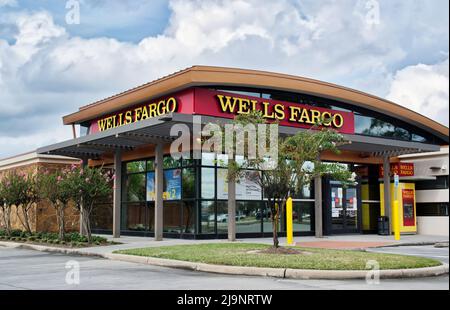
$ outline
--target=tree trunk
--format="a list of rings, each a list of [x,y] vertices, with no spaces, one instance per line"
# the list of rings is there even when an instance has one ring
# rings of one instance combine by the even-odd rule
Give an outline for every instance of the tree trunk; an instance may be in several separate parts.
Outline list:
[[[278,211],[279,213],[278,203],[275,201],[273,201],[273,203],[271,207],[272,217],[273,238],[273,246],[276,248],[278,248],[279,244],[278,235]]]
[[[88,238],[88,243],[91,244],[92,242],[92,238],[90,220],[90,211],[88,211],[84,206],[82,209],[82,215],[83,227],[86,234],[87,240]]]
[[[6,232],[8,236],[11,236],[11,222],[10,218],[11,212],[11,207],[3,207],[2,210],[2,214],[3,220],[5,227]]]
[[[16,214],[21,224],[28,233],[31,234],[31,228],[29,222],[28,212],[28,208],[22,205],[20,206],[16,206]],[[20,215],[20,213],[19,211],[20,209],[23,216],[23,220],[22,217]]]
[[[59,240],[64,241],[65,239],[65,209],[64,211],[65,206],[62,204],[58,207],[57,208],[57,216],[59,235]]]

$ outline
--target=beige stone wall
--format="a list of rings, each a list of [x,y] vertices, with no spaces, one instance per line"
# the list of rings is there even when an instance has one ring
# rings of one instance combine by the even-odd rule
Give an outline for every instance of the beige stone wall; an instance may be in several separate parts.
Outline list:
[[[30,224],[33,231],[57,232],[58,228],[56,218],[56,211],[47,201],[43,201],[32,207],[29,213],[30,217]],[[9,171],[14,170],[18,172],[35,172],[42,168],[49,170],[54,170],[68,168],[70,165],[63,164],[41,163],[33,164],[23,166],[9,170],[0,172],[0,179]],[[70,206],[66,209],[65,216],[66,232],[75,231],[79,231],[79,213],[73,206]],[[24,230],[24,228],[17,216],[16,207],[13,205],[11,215],[11,223],[13,229]],[[0,221],[0,228],[4,228],[3,222]],[[0,219],[2,215],[0,209]]]

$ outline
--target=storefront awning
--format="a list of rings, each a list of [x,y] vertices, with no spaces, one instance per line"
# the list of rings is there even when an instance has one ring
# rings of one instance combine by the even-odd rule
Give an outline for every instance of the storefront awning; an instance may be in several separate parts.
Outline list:
[[[192,130],[195,115],[191,115],[176,113],[172,113],[162,116],[148,119],[138,122],[122,126],[73,139],[37,149],[37,154],[49,154],[60,155],[83,159],[100,159],[103,154],[119,149],[129,151],[141,146],[162,143],[169,143],[177,137],[170,135],[172,126],[176,124],[185,124]],[[340,149],[348,151],[357,152],[368,156],[381,157],[392,157],[406,154],[439,151],[440,147],[436,145],[422,143],[380,138],[358,135],[344,135],[345,139],[351,143],[340,146]],[[231,120],[213,117],[201,116],[201,124],[214,123],[220,122],[222,124],[231,122]],[[290,135],[302,129],[290,127],[279,126],[279,134],[284,135]]]

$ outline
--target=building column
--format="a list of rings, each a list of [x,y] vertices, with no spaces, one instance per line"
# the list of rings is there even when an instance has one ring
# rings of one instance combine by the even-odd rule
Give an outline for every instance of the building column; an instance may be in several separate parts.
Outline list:
[[[314,184],[315,206],[315,210],[314,214],[315,218],[315,237],[318,238],[322,238],[323,236],[323,224],[322,193],[322,178],[319,176],[314,178]]]
[[[391,183],[390,176],[391,172],[390,171],[390,160],[389,156],[384,156],[383,159],[383,166],[384,174],[383,172],[384,200],[384,206],[385,216],[388,218],[389,222],[388,229],[389,227],[389,235],[391,232],[391,196],[390,181]]]
[[[157,143],[155,150],[155,219],[154,228],[155,232],[154,235],[155,241],[163,241],[163,143]]]
[[[232,181],[228,181],[228,241],[236,241],[236,183]]]
[[[120,238],[121,214],[121,204],[122,198],[121,200],[122,184],[122,165],[121,150],[119,149],[115,151],[114,158],[114,166],[115,176],[114,180],[113,201],[113,238]]]

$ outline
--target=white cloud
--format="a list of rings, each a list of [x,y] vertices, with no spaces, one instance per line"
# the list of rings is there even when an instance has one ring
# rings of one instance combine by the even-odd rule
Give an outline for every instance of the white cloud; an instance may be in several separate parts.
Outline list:
[[[17,0],[0,0],[0,7],[9,6],[17,6]]]
[[[449,59],[442,62],[432,65],[419,64],[414,66],[410,66],[398,71],[395,75],[387,98],[390,100],[403,105],[413,110],[438,121],[448,126],[449,122]]]
[[[172,0],[170,4],[171,16],[165,31],[159,35],[146,37],[136,44],[103,37],[84,38],[71,36],[64,27],[55,24],[52,16],[47,12],[18,12],[0,17],[16,30],[13,42],[0,39],[0,146],[8,145],[7,149],[0,147],[0,157],[28,150],[34,146],[52,143],[51,133],[62,129],[61,116],[73,112],[80,106],[105,97],[195,64],[217,65],[260,69],[306,76],[360,89],[381,96],[395,93],[391,81],[398,82],[403,68],[422,62],[435,63],[442,60],[442,52],[448,53],[448,15],[442,13],[449,3],[445,0],[431,6],[428,1],[382,1],[380,7],[380,23],[367,25],[364,1],[343,0],[310,1],[226,0],[194,1]],[[428,86],[429,101],[438,106],[439,101],[432,96],[433,87]],[[63,130],[58,139],[70,138],[70,130]],[[108,2],[102,2],[102,11]],[[18,145],[10,141],[21,141]]]

